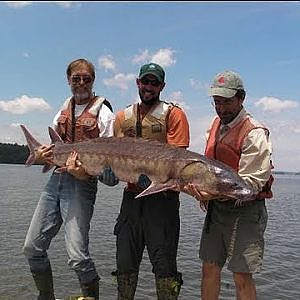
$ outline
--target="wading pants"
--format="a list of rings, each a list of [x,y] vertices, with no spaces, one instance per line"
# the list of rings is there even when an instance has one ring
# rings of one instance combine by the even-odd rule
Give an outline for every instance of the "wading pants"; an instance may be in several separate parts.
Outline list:
[[[117,246],[117,278],[124,278],[125,286],[131,290],[131,294],[135,292],[140,263],[142,259],[144,249],[146,246],[152,266],[152,271],[157,279],[166,278],[178,278],[176,258],[177,254],[180,226],[179,211],[179,193],[171,191],[162,192],[137,199],[133,198],[138,194],[128,191],[125,188],[123,195],[121,210],[114,229],[114,233],[117,238],[116,244]],[[122,287],[119,279],[118,286],[119,294]],[[161,283],[161,280],[156,281]]]

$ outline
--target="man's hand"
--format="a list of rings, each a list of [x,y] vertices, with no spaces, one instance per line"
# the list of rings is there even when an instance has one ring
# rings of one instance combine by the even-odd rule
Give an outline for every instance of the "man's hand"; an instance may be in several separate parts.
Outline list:
[[[53,164],[53,152],[52,148],[56,145],[53,144],[49,145],[44,145],[46,144],[42,145],[36,149],[35,150],[35,162],[39,164]]]
[[[111,168],[112,167],[106,167],[98,177],[99,181],[105,184],[106,185],[110,186],[114,186],[118,184],[119,183],[119,179],[118,178],[114,173]]]
[[[78,153],[74,152],[71,152],[66,162],[66,164],[67,172],[74,176],[75,177],[80,180],[88,180],[90,176],[89,175],[82,164],[78,159]]]
[[[190,183],[184,186],[183,191],[190,195],[194,197],[199,201],[199,205],[201,209],[202,210],[206,212],[208,207],[208,204],[209,200],[213,199],[215,197],[207,192],[200,190],[200,188],[198,186],[191,183]]]

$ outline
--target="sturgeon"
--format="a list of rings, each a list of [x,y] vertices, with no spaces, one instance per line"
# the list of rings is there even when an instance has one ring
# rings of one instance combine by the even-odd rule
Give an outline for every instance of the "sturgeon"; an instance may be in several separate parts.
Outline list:
[[[246,201],[254,200],[254,191],[232,168],[223,163],[216,160],[207,158],[203,155],[178,147],[152,140],[134,137],[101,137],[89,140],[71,143],[64,143],[56,131],[50,127],[48,127],[50,137],[54,145],[53,150],[53,165],[44,165],[43,172],[47,172],[54,166],[58,166],[57,172],[66,170],[65,164],[69,154],[73,151],[78,152],[78,158],[84,166],[88,174],[92,176],[97,176],[102,172],[104,168],[110,166],[120,181],[136,183],[140,175],[144,174],[148,176],[152,182],[150,186],[139,194],[136,198],[171,189],[172,190],[185,192],[184,186],[190,183],[194,184],[201,190],[210,194],[212,199],[233,200],[238,200],[239,203]],[[41,144],[31,134],[24,125],[20,125],[26,138],[30,153],[25,165],[30,167],[35,161],[35,151]]]

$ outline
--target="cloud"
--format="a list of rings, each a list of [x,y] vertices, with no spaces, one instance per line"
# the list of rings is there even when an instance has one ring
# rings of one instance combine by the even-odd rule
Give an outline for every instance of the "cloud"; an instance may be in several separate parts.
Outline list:
[[[172,103],[176,104],[180,107],[186,111],[190,109],[189,105],[184,101],[184,96],[182,92],[183,91],[176,91],[172,93],[167,97],[168,101],[172,102]]]
[[[282,111],[283,110],[291,109],[297,107],[298,107],[298,103],[296,101],[286,100],[281,100],[277,98],[273,97],[264,97],[255,102],[255,106],[261,106],[263,107],[263,111],[268,112],[274,113],[278,113]]]
[[[172,65],[176,63],[176,61],[173,57],[173,55],[175,52],[174,50],[168,49],[160,49],[157,53],[153,55],[152,60],[152,62],[154,62],[162,66],[163,67],[167,67]]]
[[[73,6],[73,7],[75,6],[79,7],[80,5],[80,4],[73,1],[54,1],[56,5],[66,8],[69,8]]]
[[[26,1],[5,1],[5,4],[10,7],[15,8],[21,8],[32,4],[34,2]]]
[[[209,84],[205,83],[202,83],[201,81],[191,78],[190,77],[189,82],[192,88],[195,88],[193,89],[204,91],[207,95],[209,87]]]
[[[20,124],[24,124],[25,123],[23,122],[21,123],[2,124],[0,127],[0,143],[16,143],[20,145],[26,145],[27,143],[23,133],[20,127]],[[41,142],[39,143],[49,144],[49,139],[48,132],[43,129],[42,130],[40,125],[39,124],[27,126],[29,124],[25,124],[28,129],[30,126],[30,131],[37,141]]]
[[[34,1],[4,1],[4,3],[8,6],[12,8],[21,8],[27,6],[28,6],[34,3]],[[82,5],[79,3],[77,3],[73,1],[53,1],[53,3],[57,5],[66,8],[75,7],[79,7]]]
[[[128,84],[133,81],[136,77],[135,75],[130,73],[128,74],[118,73],[112,78],[104,79],[103,82],[106,86],[112,87],[116,87],[122,90],[128,90]]]
[[[136,54],[132,60],[133,63],[137,64],[141,64],[149,62],[153,62],[158,64],[162,66],[163,67],[168,67],[175,64],[177,62],[174,58],[175,50],[173,50],[169,48],[163,48],[165,49],[160,49],[152,55],[148,50],[141,51],[143,52],[137,56]]]
[[[142,64],[146,62],[146,61],[150,61],[151,55],[150,55],[148,50],[143,50],[141,54],[137,55],[134,56],[132,60],[133,63],[136,64]]]
[[[212,120],[212,115],[209,114],[205,115],[196,116],[192,116],[192,110],[191,110],[187,112],[187,115],[190,128],[190,145],[189,150],[197,152],[201,154],[204,154],[205,146],[206,142],[205,138],[205,134],[208,127]]]
[[[296,128],[293,128],[293,132],[297,134],[300,134],[300,127]]]
[[[40,111],[44,111],[51,110],[50,106],[44,99],[40,98],[31,98],[26,95],[24,95],[19,98],[14,99],[16,100],[4,101],[0,101],[0,110],[1,110],[12,113],[13,114],[23,114],[36,110]]]
[[[114,60],[112,55],[105,55],[107,56],[103,56],[98,59],[98,64],[100,67],[105,69],[105,71],[112,70],[110,71],[115,71],[116,69],[116,64]]]

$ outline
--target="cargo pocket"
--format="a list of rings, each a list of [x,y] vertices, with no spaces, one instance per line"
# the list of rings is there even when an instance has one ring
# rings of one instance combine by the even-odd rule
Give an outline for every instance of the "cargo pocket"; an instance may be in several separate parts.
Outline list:
[[[86,118],[82,119],[79,125],[84,135],[85,136],[89,138],[94,138],[98,136],[99,134],[98,124],[96,120],[93,118]]]
[[[258,221],[259,225],[259,230],[260,228],[262,235],[265,232],[267,224],[268,217],[267,210],[264,204],[261,208],[260,206],[259,215]]]

